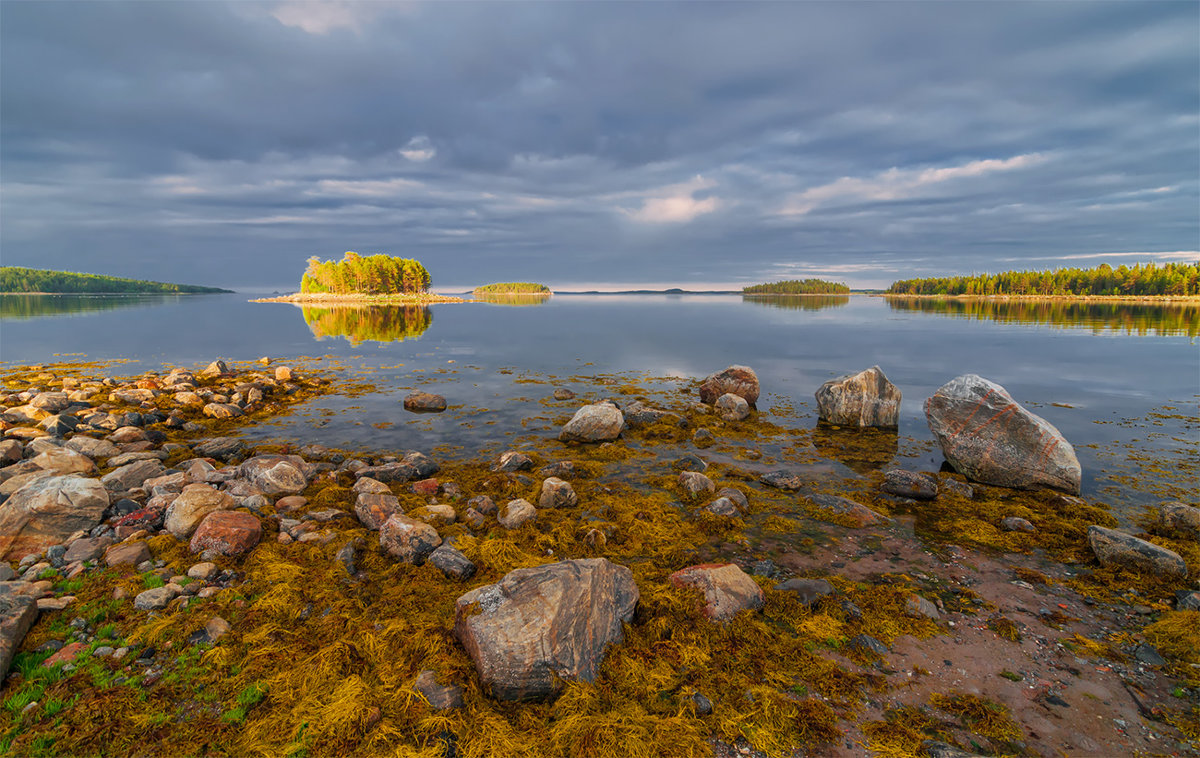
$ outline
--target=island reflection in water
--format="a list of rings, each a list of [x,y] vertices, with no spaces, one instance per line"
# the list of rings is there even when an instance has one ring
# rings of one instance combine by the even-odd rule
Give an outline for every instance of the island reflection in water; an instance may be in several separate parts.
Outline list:
[[[1087,302],[1064,300],[1026,300],[1010,301],[967,299],[913,298],[890,296],[885,299],[893,310],[923,312],[960,318],[1022,324],[1043,324],[1058,328],[1089,329],[1096,333],[1109,331],[1132,335],[1185,336],[1193,338],[1200,334],[1200,305],[1189,303],[1145,303]]]
[[[120,309],[139,306],[160,305],[179,301],[180,295],[138,294],[125,295],[101,294],[22,294],[0,293],[0,320],[25,320],[51,316],[65,316]]]
[[[417,338],[430,328],[432,321],[432,313],[429,307],[410,305],[406,306],[374,306],[302,307],[303,317],[314,337],[319,340],[327,338],[344,338],[354,347],[365,341],[385,343]]]
[[[743,302],[769,307],[782,309],[814,311],[845,306],[850,300],[850,295],[743,295]]]
[[[476,301],[492,304],[515,306],[532,306],[545,304],[551,298],[551,293],[522,293],[502,294],[490,293],[473,295]]]

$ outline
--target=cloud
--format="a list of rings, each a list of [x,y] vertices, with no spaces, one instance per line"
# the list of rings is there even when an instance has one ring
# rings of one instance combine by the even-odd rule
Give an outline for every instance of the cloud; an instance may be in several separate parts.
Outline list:
[[[716,181],[697,176],[691,181],[663,188],[652,192],[652,196],[646,198],[640,208],[633,211],[622,209],[625,214],[636,221],[651,224],[674,224],[688,222],[702,215],[714,212],[720,205],[720,199],[714,195],[697,199],[696,193],[716,187]]]
[[[422,135],[409,140],[405,147],[400,149],[399,152],[403,157],[410,161],[417,162],[424,162],[430,160],[436,156],[437,152],[428,137]]]
[[[274,7],[269,14],[285,26],[298,28],[310,34],[324,35],[335,29],[347,28],[358,32],[369,11],[370,3],[354,3],[341,0],[290,0]]]
[[[926,195],[932,186],[959,179],[980,177],[992,173],[1022,169],[1042,163],[1047,159],[1043,154],[1031,153],[1004,159],[976,160],[963,165],[942,168],[904,169],[893,167],[870,178],[842,177],[833,182],[808,189],[790,196],[776,213],[785,216],[806,215],[819,206],[833,204],[852,204],[858,202],[901,201]]]

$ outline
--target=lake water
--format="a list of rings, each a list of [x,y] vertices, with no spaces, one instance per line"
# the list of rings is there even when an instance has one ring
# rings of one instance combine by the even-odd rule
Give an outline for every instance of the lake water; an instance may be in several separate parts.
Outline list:
[[[551,436],[580,401],[636,391],[657,400],[681,402],[698,378],[735,363],[755,368],[764,392],[758,411],[809,441],[843,474],[862,467],[838,458],[813,432],[817,424],[813,393],[825,380],[878,364],[904,393],[898,439],[873,466],[895,464],[932,470],[943,462],[924,419],[921,403],[941,385],[959,374],[976,373],[1001,384],[1019,401],[1057,426],[1075,446],[1084,470],[1084,494],[1125,509],[1171,497],[1193,500],[1200,475],[1200,349],[1200,308],[1194,306],[964,303],[888,299],[869,296],[753,299],[732,295],[557,295],[543,302],[442,304],[423,308],[303,309],[290,304],[257,304],[243,294],[117,298],[0,296],[0,361],[6,364],[125,360],[105,369],[116,376],[179,365],[202,366],[214,359],[249,362],[263,356],[290,363],[308,355],[372,381],[379,390],[355,398],[323,397],[279,422],[245,431],[248,437],[313,442],[352,449],[439,449],[441,455],[488,455],[531,438]],[[401,398],[416,387],[446,395],[452,407],[446,414],[417,416],[401,410]],[[560,385],[580,393],[579,402],[554,403],[547,398]]]

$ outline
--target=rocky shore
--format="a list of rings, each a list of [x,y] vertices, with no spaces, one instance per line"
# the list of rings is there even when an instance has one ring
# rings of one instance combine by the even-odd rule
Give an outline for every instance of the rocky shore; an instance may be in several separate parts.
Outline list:
[[[429,755],[1195,755],[1200,737],[1200,512],[1193,503],[1163,503],[1137,529],[1121,529],[1103,505],[1080,498],[1081,471],[1069,441],[998,386],[973,374],[953,378],[924,403],[930,428],[948,464],[939,472],[891,469],[886,454],[852,480],[816,480],[788,461],[755,450],[756,441],[782,433],[757,407],[761,388],[751,367],[729,366],[669,403],[623,394],[583,404],[560,386],[545,401],[563,412],[558,433],[487,460],[439,460],[419,450],[338,451],[313,444],[251,446],[237,432],[325,393],[346,391],[343,377],[266,360],[237,368],[221,362],[116,381],[65,365],[10,370],[0,382],[0,753],[21,755],[374,755],[396,752]],[[851,448],[895,431],[901,392],[877,366],[827,383],[817,393],[823,438]],[[397,413],[444,412],[446,397],[418,391],[396,399]]]

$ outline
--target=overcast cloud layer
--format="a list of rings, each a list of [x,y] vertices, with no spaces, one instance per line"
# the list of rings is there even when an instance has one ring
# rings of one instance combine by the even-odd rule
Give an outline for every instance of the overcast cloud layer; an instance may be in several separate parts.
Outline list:
[[[559,287],[726,286],[813,275],[873,287],[907,276],[1200,258],[1200,5],[1194,2],[916,3],[412,3],[20,2],[0,2],[0,259],[2,263],[235,287],[295,288],[306,257],[381,252],[423,260],[439,290],[510,279],[541,281]]]

